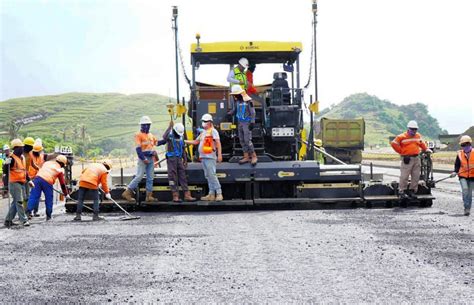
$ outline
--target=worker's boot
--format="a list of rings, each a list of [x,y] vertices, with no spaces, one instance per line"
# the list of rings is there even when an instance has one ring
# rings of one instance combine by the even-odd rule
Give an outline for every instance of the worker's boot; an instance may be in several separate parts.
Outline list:
[[[215,198],[215,201],[223,201],[223,195],[221,194],[217,194]]]
[[[131,189],[127,188],[122,194],[122,197],[128,201],[133,202],[135,201],[134,196],[134,195]]]
[[[408,195],[410,198],[411,199],[418,199],[418,198],[415,191],[413,190],[408,190]]]
[[[214,194],[208,194],[207,196],[201,197],[201,201],[215,201],[216,197]]]
[[[469,216],[470,214],[470,209],[464,209],[464,214],[465,216]]]
[[[75,221],[81,221],[82,219],[81,218],[81,214],[80,213],[76,213],[76,215],[74,219],[72,220]]]
[[[158,202],[158,199],[153,197],[153,193],[152,192],[148,192],[147,190],[146,195],[146,202]]]
[[[250,162],[249,153],[245,152],[243,154],[243,158],[238,161],[239,164],[244,164]]]
[[[253,151],[251,158],[251,165],[254,166],[256,165],[258,160],[257,157],[256,153],[254,152]]]
[[[92,220],[95,221],[101,221],[105,220],[105,218],[101,216],[97,215],[99,214],[94,214]]]
[[[196,198],[192,197],[191,192],[189,191],[185,191],[184,194],[184,200],[188,202],[191,202],[196,201]]]
[[[179,196],[179,192],[172,192],[173,200],[172,198],[173,202],[178,203],[182,202],[182,201]]]
[[[13,221],[9,221],[7,219],[4,223],[4,225],[7,229],[8,228],[10,227],[13,226]]]

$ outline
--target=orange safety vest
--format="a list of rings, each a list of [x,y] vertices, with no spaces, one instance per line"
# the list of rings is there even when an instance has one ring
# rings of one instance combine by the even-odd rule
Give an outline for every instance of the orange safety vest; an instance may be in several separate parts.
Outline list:
[[[61,167],[55,160],[51,160],[53,161],[49,161],[45,162],[38,172],[36,177],[40,177],[50,184],[53,185],[58,176],[63,173],[63,169]]]
[[[214,148],[214,139],[212,134],[213,128],[207,129],[202,148],[203,152],[203,153],[208,154],[212,153],[215,149]]]
[[[157,139],[150,133],[147,134],[142,132],[140,132],[135,135],[135,142],[137,146],[141,147],[142,152],[153,151],[155,146],[157,145]]]
[[[30,153],[30,162],[37,166],[39,169],[44,163],[44,154],[42,153],[41,152],[37,158],[31,151]],[[31,179],[35,178],[39,170],[40,169],[36,170],[30,163],[30,165],[28,168],[28,174],[30,178]]]
[[[461,162],[461,166],[459,171],[458,176],[464,178],[474,178],[474,151],[471,151],[469,158],[468,160],[467,157],[463,150],[459,150],[461,151],[458,151],[458,156]]]
[[[403,156],[411,156],[420,154],[420,149],[424,151],[427,150],[427,146],[423,141],[421,135],[418,133],[411,137],[406,131],[405,133],[398,135],[391,143],[392,148],[398,153]]]
[[[84,182],[90,185],[95,187],[95,189],[97,189],[100,183],[101,179],[103,175],[108,173],[108,171],[104,165],[102,164],[93,164],[84,170],[80,177],[80,183]]]
[[[12,183],[26,183],[26,162],[24,156],[19,157],[14,154],[11,154],[11,157],[15,160],[14,165],[10,170],[9,177],[9,182]]]

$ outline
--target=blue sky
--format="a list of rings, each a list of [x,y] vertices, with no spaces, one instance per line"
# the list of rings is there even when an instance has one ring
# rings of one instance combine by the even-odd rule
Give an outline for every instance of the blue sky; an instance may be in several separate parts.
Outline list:
[[[311,42],[311,0],[241,0],[238,6],[228,1],[208,0],[195,1],[183,0],[81,0],[0,0],[1,32],[0,100],[16,97],[74,92],[116,92],[127,93],[150,92],[174,96],[174,53],[171,26],[171,5],[179,5],[180,36],[185,63],[189,70],[189,46],[194,40],[195,32],[201,32],[203,42],[234,40],[283,40],[302,41],[304,46],[302,58],[302,82],[306,82]],[[461,132],[474,123],[474,94],[472,89],[474,65],[474,43],[472,38],[474,2],[467,0],[442,1],[438,0],[319,0],[318,46],[320,102],[322,108],[339,102],[347,95],[358,92],[367,92],[399,104],[419,102],[427,104],[431,113],[440,120],[441,126],[452,132]],[[198,78],[215,83],[225,83],[226,67],[199,70]],[[274,70],[281,67],[258,68],[255,78],[257,83],[268,82]],[[233,22],[237,7],[243,10],[239,17],[246,21],[236,26]],[[181,90],[185,97],[189,95],[181,77]]]

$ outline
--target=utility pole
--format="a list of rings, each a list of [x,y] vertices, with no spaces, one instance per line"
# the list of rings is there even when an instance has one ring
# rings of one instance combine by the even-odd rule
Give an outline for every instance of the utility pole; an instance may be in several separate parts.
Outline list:
[[[317,66],[317,42],[316,38],[317,18],[317,0],[313,0],[312,8],[313,14],[313,28],[314,38],[313,36],[314,42],[314,65],[315,85],[315,98],[314,102],[318,102],[319,101],[318,96],[318,87]]]
[[[317,0],[312,0],[313,24],[313,42],[314,50],[313,48],[314,63],[315,89],[314,102],[312,94],[310,97],[310,130],[308,139],[307,158],[309,160],[314,160],[314,112],[317,112],[318,100],[318,90],[317,67],[317,43],[316,36],[317,14]]]
[[[172,28],[174,30],[175,46],[175,57],[176,77],[176,99],[178,105],[180,101],[179,92],[179,78],[178,57],[178,28],[177,24],[178,14],[178,7],[173,5],[172,10],[172,19],[173,23]]]

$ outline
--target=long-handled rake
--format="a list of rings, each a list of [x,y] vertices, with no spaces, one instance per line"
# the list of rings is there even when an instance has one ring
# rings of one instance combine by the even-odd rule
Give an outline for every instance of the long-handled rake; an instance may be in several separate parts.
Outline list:
[[[83,203],[83,207],[93,212],[94,211],[93,209],[89,207],[84,204]],[[53,188],[54,191],[61,195],[66,196],[63,194],[64,193],[58,190]],[[78,201],[73,199],[69,199],[72,201],[77,203]]]
[[[119,208],[126,214],[126,217],[121,218],[121,220],[125,221],[130,220],[137,220],[141,218],[140,216],[136,216],[132,215],[129,213],[122,207],[112,198],[110,200]],[[101,189],[103,188],[99,188],[100,191],[104,193],[106,193]]]
[[[452,176],[451,174],[448,176],[434,181],[434,183],[436,183],[452,178],[456,177],[457,176]],[[465,171],[461,171],[457,173],[458,175],[465,172],[470,171],[468,170],[463,170]]]

